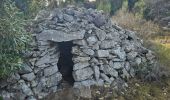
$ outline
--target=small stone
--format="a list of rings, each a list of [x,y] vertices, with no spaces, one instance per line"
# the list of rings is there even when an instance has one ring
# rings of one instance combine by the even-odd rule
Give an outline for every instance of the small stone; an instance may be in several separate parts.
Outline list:
[[[52,87],[58,85],[62,78],[62,76],[59,72],[55,74],[54,74],[51,76],[47,78],[46,77],[46,81],[47,87]]]
[[[107,82],[111,84],[111,81],[108,76],[102,73],[101,74],[101,78]]]
[[[77,63],[73,66],[73,70],[77,70],[82,69],[89,66],[90,64],[87,62],[79,62],[81,63]]]
[[[9,83],[5,80],[0,80],[0,88],[3,88],[7,86],[8,84]]]
[[[99,27],[103,26],[106,22],[105,18],[103,17],[105,16],[99,15],[101,16],[96,16],[93,21],[95,25],[95,26]]]
[[[73,72],[73,76],[75,80],[76,81],[80,81],[85,80],[91,77],[94,72],[93,71],[90,67],[88,67],[86,68],[74,71]]]
[[[98,82],[100,75],[99,67],[97,66],[95,66],[93,67],[94,71],[95,77]]]
[[[126,59],[126,55],[125,51],[120,48],[122,47],[118,47],[116,50],[112,50],[112,53],[118,56],[121,60],[125,60]]]
[[[34,79],[34,81],[31,81],[31,87],[36,87],[38,83],[38,81],[37,83]]]
[[[90,36],[92,37],[88,37],[87,40],[88,44],[91,45],[95,44],[98,40],[97,39],[95,36]]]
[[[132,60],[133,61],[137,55],[139,53],[135,52],[131,52],[127,54],[127,58],[128,60]]]
[[[45,56],[44,56],[39,59],[38,60],[35,64],[36,66],[41,67],[43,67],[41,65],[45,64],[50,62],[50,57],[51,56],[47,55]]]
[[[118,72],[114,69],[108,65],[104,65],[103,68],[104,66],[103,71],[106,75],[109,75],[113,77],[118,77]]]
[[[98,50],[96,55],[98,56],[96,57],[108,57],[109,55],[109,51],[107,50]]]
[[[20,86],[22,90],[23,93],[28,96],[32,96],[33,94],[32,90],[28,87],[24,81],[22,81],[21,83],[20,81]]]
[[[96,82],[97,87],[98,86],[103,86],[104,84],[104,80],[100,79]]]
[[[19,74],[25,74],[29,73],[33,71],[29,65],[27,64],[23,64],[23,65],[19,71]]]
[[[138,57],[134,59],[136,60],[135,61],[137,65],[140,65],[142,63],[142,59]]]
[[[7,82],[11,83],[15,83],[20,80],[20,75],[17,73],[12,73],[10,77],[7,78]]]
[[[109,34],[106,34],[106,40],[113,40],[114,38],[111,33],[107,33]]]
[[[130,63],[129,62],[125,62],[125,68],[128,72],[130,69]]]
[[[74,39],[73,44],[76,44],[82,46],[87,45],[86,41],[84,40],[75,40]]]
[[[98,60],[96,58],[92,58],[90,61],[90,63],[99,64]]]
[[[113,67],[115,69],[120,69],[124,67],[124,63],[122,62],[113,62],[113,66],[110,67]]]
[[[91,56],[94,55],[95,52],[91,49],[83,49],[82,51],[86,54]]]
[[[153,51],[149,51],[146,55],[146,58],[150,61],[152,61],[155,57],[152,52]]]
[[[101,49],[107,49],[111,48],[116,47],[117,42],[116,42],[112,40],[105,40],[104,42],[103,40],[100,46]]]
[[[30,81],[34,80],[36,76],[35,77],[34,73],[28,73],[30,74],[25,74],[21,76],[24,80],[29,81]]]
[[[129,79],[130,76],[126,69],[125,68],[122,70],[123,72],[122,76],[121,74],[122,78],[126,79],[125,78]]]
[[[27,100],[37,100],[35,97],[31,96],[26,99]]]
[[[72,22],[74,19],[72,16],[65,14],[63,15],[64,19],[65,20],[69,22]]]
[[[44,76],[48,76],[52,75],[57,72],[58,72],[58,66],[51,66],[53,67],[49,67],[44,69]]]
[[[83,62],[91,60],[90,59],[90,57],[75,57],[77,58],[73,58],[73,62],[77,63],[78,62]]]
[[[99,43],[95,43],[92,47],[93,50],[98,50],[99,48]]]
[[[106,32],[100,29],[96,29],[96,31],[95,31],[97,36],[100,41],[101,41],[105,40],[106,36]]]

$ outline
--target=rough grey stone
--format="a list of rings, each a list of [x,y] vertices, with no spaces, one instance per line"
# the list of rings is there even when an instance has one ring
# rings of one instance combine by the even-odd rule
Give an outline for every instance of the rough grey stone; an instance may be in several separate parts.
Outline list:
[[[42,65],[50,62],[50,57],[51,56],[48,55],[44,56],[39,59],[38,60],[35,64],[36,66],[41,67],[45,67],[47,66],[42,66]]]
[[[114,68],[109,66],[109,65],[104,65],[103,68],[104,66],[103,71],[106,75],[111,75],[113,77],[118,77],[118,72],[114,69],[112,69]]]
[[[116,47],[117,42],[116,42],[112,40],[104,40],[106,41],[102,41],[101,45],[100,43],[100,48],[103,49],[107,49],[111,48]]]
[[[73,58],[73,60],[75,63],[78,62],[83,62],[91,60],[90,59],[90,57],[75,57],[77,58]]]
[[[121,47],[119,47],[115,50],[112,50],[112,53],[118,56],[121,60],[125,60],[126,58],[126,54],[124,50],[121,50]]]
[[[58,72],[58,66],[53,66],[51,67],[45,68],[44,71],[44,75],[47,76],[53,75],[54,73]]]
[[[75,80],[76,81],[80,81],[85,80],[91,77],[94,72],[93,71],[91,68],[88,67],[86,68],[74,71],[73,72],[73,76]]]
[[[26,99],[27,100],[37,100],[35,97],[31,96]]]
[[[101,74],[101,78],[107,82],[111,84],[111,81],[108,76],[102,73]]]
[[[17,73],[13,73],[7,78],[7,82],[11,83],[15,83],[20,80],[20,75]]]
[[[97,87],[98,86],[103,86],[104,84],[104,80],[100,79],[96,82]]]
[[[33,94],[32,90],[26,85],[26,84],[22,79],[20,82],[19,80],[19,83],[23,93],[28,96],[34,95]]]
[[[121,71],[124,73],[120,76],[122,76],[122,78],[127,78],[128,80],[130,76],[127,70],[125,68]]]
[[[111,64],[109,65],[115,69],[119,69],[124,68],[124,63],[122,62],[112,62],[108,63]]]
[[[152,53],[152,51],[150,51],[146,54],[146,58],[150,61],[152,61],[155,57]]]
[[[90,63],[99,64],[98,60],[96,58],[92,58],[90,61]]]
[[[28,64],[24,64],[19,71],[19,74],[25,74],[29,73],[33,71],[29,65]]]
[[[73,43],[79,45],[83,45],[81,46],[87,45],[86,41],[84,40],[74,40]]]
[[[39,34],[38,39],[39,40],[44,41],[51,40],[49,41],[59,42],[70,41],[79,39],[83,39],[84,38],[85,30],[83,30],[75,32],[69,33],[69,34],[62,31],[52,30],[44,30],[43,32]]]
[[[88,37],[87,40],[88,44],[91,45],[95,44],[98,40],[97,39],[95,36],[90,36],[92,37]]]
[[[137,65],[140,65],[142,63],[142,59],[138,57],[134,59],[136,60],[135,61]]]
[[[0,92],[0,94],[3,98],[5,100],[11,100],[12,98],[13,96],[14,98],[14,93],[10,93],[4,90]]]
[[[69,21],[67,22],[71,22],[75,19],[71,16],[66,14],[63,15],[64,20]]]
[[[73,66],[73,70],[78,70],[89,66],[90,64],[87,62],[79,62],[81,63],[77,63]]]
[[[32,88],[34,94],[37,96],[41,93],[42,93],[42,90],[46,88],[46,80],[43,76],[42,79],[41,77],[37,83],[37,86]]]
[[[129,52],[127,55],[127,59],[130,60],[134,60],[138,53],[136,52]]]
[[[96,29],[96,31],[95,31],[97,36],[100,41],[101,41],[105,40],[106,36],[106,32],[105,31],[100,29]]]
[[[0,83],[0,88],[3,88],[7,86],[8,84],[9,83],[5,80],[1,80]]]
[[[98,50],[99,48],[99,43],[95,43],[92,47],[93,50]]]
[[[30,74],[25,74],[21,76],[24,80],[29,81],[30,81],[34,80],[36,76],[35,77],[34,73],[28,73]]]
[[[99,67],[97,66],[95,66],[93,67],[95,79],[98,81],[100,76],[100,74]]]
[[[98,50],[96,54],[98,58],[99,57],[108,57],[109,55],[109,51],[107,50]]]
[[[62,76],[59,72],[55,74],[54,74],[46,79],[47,88],[48,87],[52,87],[58,85],[62,78]]]
[[[105,16],[99,15],[101,16],[96,16],[93,21],[96,26],[99,27],[100,27],[106,23],[106,21],[104,17]]]
[[[125,68],[128,72],[130,69],[130,63],[129,62],[125,62]]]
[[[95,52],[91,49],[83,49],[82,51],[86,54],[91,56],[95,54]]]

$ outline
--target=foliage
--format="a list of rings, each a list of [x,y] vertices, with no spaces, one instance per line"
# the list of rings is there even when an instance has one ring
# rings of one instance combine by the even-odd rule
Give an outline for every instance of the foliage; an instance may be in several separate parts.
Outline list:
[[[96,6],[98,10],[102,10],[106,13],[110,13],[111,11],[111,5],[109,1],[110,0],[103,1],[105,0],[97,0],[96,5]]]
[[[128,9],[131,13],[133,11],[135,4],[138,0],[127,0],[128,2]]]
[[[0,95],[0,100],[4,100],[3,99]]]
[[[16,8],[14,3],[10,0],[5,0],[2,8],[1,9],[4,13],[4,14],[0,16],[0,52],[0,78],[1,78],[7,75],[11,72],[17,69],[21,66],[22,61],[21,52],[23,50],[25,50],[25,46],[29,39],[29,34],[25,31],[24,26],[25,26],[25,22],[23,18],[23,14]]]
[[[26,18],[31,19],[29,18],[34,18],[36,15],[40,10],[45,8],[46,6],[45,0],[29,0],[28,5],[28,10],[26,14],[25,13]]]
[[[145,9],[146,9],[146,5],[144,1],[145,0],[138,0],[138,2],[136,2],[134,7],[136,16],[143,18]]]
[[[157,58],[158,58],[160,63],[168,67],[169,70],[170,68],[170,61],[169,63],[170,59],[170,48],[166,47],[159,43],[155,43],[155,47],[153,49],[156,53],[157,54]]]
[[[125,10],[127,9],[123,9],[119,11],[118,11],[114,17],[113,15],[113,21],[117,21],[115,22],[117,23],[123,27],[137,32],[137,35],[146,40],[150,39],[151,37],[155,37],[160,31],[160,30],[159,26],[151,21],[146,21],[146,20],[141,18],[141,17],[136,16],[132,13],[129,13]]]
[[[122,7],[124,0],[110,0],[111,6],[111,13],[112,15],[118,10],[121,8],[122,8]]]

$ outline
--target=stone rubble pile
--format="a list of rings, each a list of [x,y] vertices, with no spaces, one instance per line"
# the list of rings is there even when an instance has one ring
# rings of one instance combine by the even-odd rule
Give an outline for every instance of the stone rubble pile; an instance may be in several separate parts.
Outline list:
[[[62,74],[59,72],[57,64],[60,56],[60,53],[58,45],[59,42],[64,42],[69,41],[73,42],[74,46],[72,48],[73,59],[74,64],[72,74],[75,81],[73,87],[78,90],[75,91],[80,94],[78,95],[85,97],[90,97],[90,93],[89,90],[91,85],[103,86],[105,84],[110,84],[115,83],[117,79],[122,79],[122,80],[134,77],[135,73],[134,67],[146,62],[153,63],[154,56],[151,51],[147,49],[142,46],[142,41],[136,36],[134,32],[123,29],[116,25],[114,25],[109,17],[105,16],[103,12],[91,9],[71,7],[61,9],[57,8],[51,11],[47,11],[43,10],[37,16],[33,25],[33,41],[30,45],[31,47],[31,51],[25,53],[25,56],[27,56],[27,61],[24,65],[19,72],[12,74],[9,78],[4,81],[0,82],[0,94],[5,98],[15,99],[20,100],[34,100],[41,99],[53,92],[57,92],[58,86],[62,79]],[[83,92],[86,91],[86,93]]]

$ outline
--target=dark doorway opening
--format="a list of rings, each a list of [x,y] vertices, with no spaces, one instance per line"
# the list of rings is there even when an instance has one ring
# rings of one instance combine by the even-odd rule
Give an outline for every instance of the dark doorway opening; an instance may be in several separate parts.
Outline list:
[[[58,66],[59,70],[63,77],[63,80],[67,82],[71,85],[73,85],[74,81],[74,79],[72,75],[73,68],[74,62],[73,64],[72,58],[73,56],[71,52],[73,45],[74,44],[70,41],[68,42],[62,42],[58,43],[60,52],[60,57],[58,62]]]

